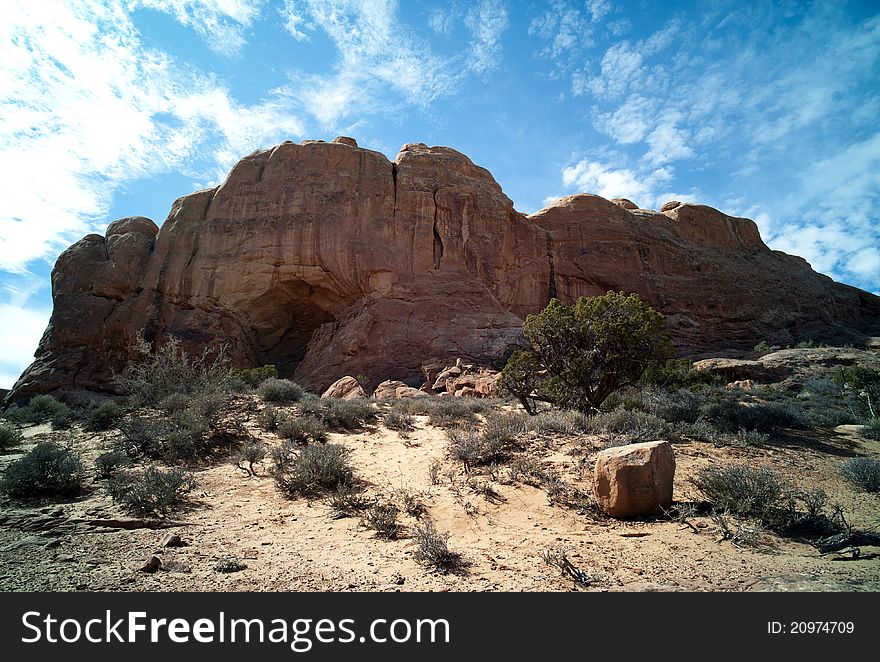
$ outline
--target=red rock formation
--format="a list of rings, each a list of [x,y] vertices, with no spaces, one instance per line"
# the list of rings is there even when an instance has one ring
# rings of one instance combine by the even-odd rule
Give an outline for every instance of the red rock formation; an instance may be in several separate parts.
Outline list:
[[[241,159],[221,186],[179,198],[161,229],[142,217],[111,223],[105,237],[89,235],[60,255],[52,274],[54,310],[33,364],[23,375],[6,401],[54,390],[106,389],[113,370],[124,366],[130,341],[140,328],[151,341],[174,335],[193,351],[207,344],[227,343],[234,363],[241,367],[274,363],[282,374],[320,392],[344,374],[364,374],[374,383],[393,378],[420,385],[424,361],[460,357],[481,365],[496,361],[517,338],[523,318],[557,296],[564,300],[616,290],[635,291],[666,314],[677,343],[690,353],[735,344],[748,348],[764,338],[776,343],[791,338],[857,341],[867,335],[880,335],[880,299],[815,273],[804,260],[767,249],[752,221],[729,217],[711,208],[682,204],[662,213],[626,208],[592,195],[570,196],[529,217],[517,213],[490,173],[451,148],[405,145],[393,163],[380,153],[359,148],[352,139],[284,143]]]

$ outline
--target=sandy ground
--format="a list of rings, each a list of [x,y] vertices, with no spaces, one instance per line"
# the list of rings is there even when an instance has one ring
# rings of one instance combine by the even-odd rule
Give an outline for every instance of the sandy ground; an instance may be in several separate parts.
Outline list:
[[[710,517],[693,517],[689,526],[666,519],[626,522],[594,517],[570,507],[552,504],[544,490],[504,480],[504,470],[475,479],[490,484],[500,497],[489,500],[469,487],[462,467],[446,457],[446,435],[417,416],[418,427],[405,438],[379,425],[355,434],[331,434],[331,441],[352,448],[352,462],[368,493],[399,501],[405,491],[420,498],[439,530],[450,533],[449,548],[463,554],[469,565],[464,573],[444,575],[425,568],[414,559],[414,541],[405,533],[397,540],[379,539],[355,517],[337,519],[325,500],[285,499],[277,490],[265,461],[258,466],[259,476],[248,476],[228,460],[197,469],[199,484],[191,509],[177,516],[178,525],[163,529],[117,529],[100,523],[132,519],[113,503],[100,480],[90,483],[90,494],[74,502],[28,507],[6,502],[0,515],[0,590],[119,591],[526,591],[880,591],[880,549],[865,547],[857,560],[846,554],[820,555],[813,546],[764,532],[761,547],[738,547],[722,537]],[[702,466],[729,461],[772,466],[801,486],[819,486],[844,507],[848,521],[858,528],[877,530],[880,497],[853,491],[835,469],[840,460],[858,453],[880,457],[880,444],[859,438],[851,426],[829,431],[787,433],[760,448],[718,448],[704,442],[676,443],[675,501],[699,499],[690,479]],[[528,455],[560,470],[565,480],[589,493],[590,458],[601,443],[592,437],[532,437]],[[23,452],[42,439],[72,440],[89,463],[114,433],[51,432],[45,426],[28,429]],[[588,586],[577,585],[543,560],[543,552],[560,549],[593,579]],[[255,422],[259,406],[254,399],[238,411],[250,431],[270,444],[278,443],[277,436],[259,431]],[[248,567],[238,572],[222,573],[213,569],[216,561],[233,556]],[[147,574],[138,570],[153,553],[160,557],[166,570]],[[167,532],[180,534],[187,546],[162,549],[159,542]],[[438,484],[432,484],[429,467],[436,461],[442,462]],[[20,454],[0,455],[0,466],[5,466]],[[417,520],[404,514],[401,521],[411,529]]]

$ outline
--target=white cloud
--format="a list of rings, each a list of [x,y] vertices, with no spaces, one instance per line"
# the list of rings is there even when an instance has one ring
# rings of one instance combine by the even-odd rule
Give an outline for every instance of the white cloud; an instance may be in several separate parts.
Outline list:
[[[849,258],[846,265],[846,269],[851,272],[858,274],[866,279],[870,278],[875,280],[880,274],[880,250],[875,246],[870,246],[862,249],[858,251]]]
[[[563,186],[578,192],[593,193],[609,199],[619,197],[628,198],[637,204],[643,204],[646,209],[658,198],[655,192],[656,187],[669,181],[672,176],[668,169],[660,168],[641,176],[629,169],[609,167],[608,165],[584,159],[573,166],[565,167],[562,172]]]
[[[528,30],[529,35],[537,37],[546,42],[546,46],[540,50],[538,54],[555,60],[566,54],[575,54],[585,47],[592,45],[593,27],[587,17],[581,14],[580,10],[566,4],[560,0],[556,0],[552,5],[551,9],[533,18],[530,23]]]
[[[0,319],[4,320],[0,327],[0,388],[10,388],[24,370],[31,362],[39,340],[47,326],[51,312],[47,309],[34,309],[12,304],[0,304]]]
[[[303,30],[324,32],[337,48],[339,58],[330,74],[292,74],[292,83],[282,91],[326,128],[336,127],[350,117],[362,112],[375,112],[387,106],[389,90],[401,96],[409,103],[424,106],[453,89],[457,83],[457,74],[453,72],[450,62],[432,54],[427,44],[412,34],[398,19],[398,4],[393,0],[302,0],[282,8],[282,18],[289,18],[293,11]]]
[[[675,160],[688,159],[694,157],[694,152],[688,144],[689,137],[686,132],[678,128],[673,121],[666,121],[657,126],[650,134],[647,139],[649,150],[646,156],[654,164],[662,164]]]
[[[632,94],[623,105],[611,112],[598,115],[595,122],[596,128],[602,131],[621,144],[628,144],[641,141],[652,127],[654,120],[653,114],[654,104],[651,100],[637,94]]]
[[[465,17],[465,24],[471,34],[472,38],[470,45],[471,53],[468,62],[468,68],[477,73],[484,74],[498,67],[502,49],[501,42],[501,35],[509,25],[507,12],[500,0],[483,0],[470,10]]]
[[[30,261],[56,253],[74,239],[105,224],[116,187],[135,178],[175,169],[200,178],[218,178],[220,171],[244,153],[301,132],[300,124],[280,94],[252,106],[240,104],[210,77],[199,77],[163,53],[144,46],[129,16],[117,2],[96,0],[73,3],[46,2],[6,5],[0,19],[0,45],[6,60],[0,72],[0,175],[8,192],[0,198],[0,269],[22,273]]]
[[[308,41],[309,37],[306,31],[310,29],[310,25],[299,0],[284,0],[283,5],[278,11],[282,18],[284,27],[287,32],[298,41]]]
[[[223,55],[232,55],[238,52],[245,43],[243,31],[251,26],[260,13],[261,0],[134,0],[132,7],[140,6],[170,14],[181,24],[194,30],[212,50]]]
[[[600,75],[588,78],[582,74],[573,80],[573,93],[577,96],[582,95],[590,91],[594,94],[601,97],[618,97],[628,91],[633,84],[644,75],[643,56],[625,40],[610,47],[602,58]]]
[[[429,27],[436,33],[447,35],[452,33],[456,17],[454,7],[436,7],[432,9],[428,22]]]
[[[591,16],[592,22],[598,22],[611,11],[611,4],[610,0],[587,0],[586,4]]]

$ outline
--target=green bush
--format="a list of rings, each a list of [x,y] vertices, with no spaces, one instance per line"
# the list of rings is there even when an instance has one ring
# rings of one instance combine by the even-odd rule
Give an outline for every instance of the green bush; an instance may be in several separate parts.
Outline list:
[[[297,402],[303,398],[305,391],[301,386],[289,380],[285,379],[269,378],[259,384],[258,391],[263,400],[267,402],[282,404]]]
[[[633,294],[609,292],[605,295],[579,299],[570,307],[553,298],[541,313],[527,316],[523,328],[523,334],[529,348],[512,354],[498,381],[500,390],[518,398],[528,413],[535,413],[533,401],[540,400],[587,413],[597,410],[610,394],[638,381],[650,365],[667,359],[672,351],[670,342],[664,332],[664,317]]]
[[[373,420],[377,413],[371,401],[363,398],[357,398],[350,400],[343,400],[334,398],[322,399],[312,397],[304,399],[298,406],[299,412],[304,416],[311,416],[319,420],[328,428],[332,430],[351,430],[360,428],[365,422]]]
[[[741,402],[732,397],[719,401],[706,403],[699,410],[701,416],[710,421],[714,426],[723,431],[732,433],[741,430],[771,431],[778,427],[800,427],[804,425],[804,419],[801,411],[796,404],[789,401],[777,402]]]
[[[255,388],[268,379],[274,379],[278,378],[278,372],[275,365],[265,365],[261,367],[245,369],[235,369],[231,370],[231,378],[239,380],[248,387]]]
[[[86,410],[82,417],[83,423],[83,428],[88,431],[104,431],[114,427],[117,423],[124,415],[124,410],[118,404],[111,402],[107,402],[93,406]]]
[[[95,461],[95,466],[98,476],[105,479],[110,478],[115,475],[120,468],[130,464],[130,457],[124,452],[115,450],[100,454]]]
[[[73,411],[64,403],[59,401],[51,395],[36,395],[26,405],[13,409],[5,414],[8,419],[21,424],[36,424],[50,422],[53,428],[58,430],[70,428],[75,419]]]
[[[486,422],[482,432],[482,436],[486,444],[491,448],[506,449],[513,445],[521,435],[527,431],[527,421],[529,417],[521,414],[508,412],[492,412],[486,415]]]
[[[634,410],[632,411],[621,408],[617,408],[609,412],[601,412],[593,416],[589,422],[589,428],[591,432],[599,434],[618,434],[625,435],[630,442],[651,441],[663,438],[667,430],[667,425],[662,419],[652,414]]]
[[[262,429],[268,432],[277,432],[281,424],[287,417],[283,411],[271,406],[267,406],[258,416],[258,423]]]
[[[290,417],[285,419],[278,427],[278,434],[283,438],[288,439],[298,444],[306,444],[310,442],[317,443],[323,443],[327,441],[328,435],[328,431],[327,427],[322,420],[312,415],[306,415],[298,417]]]
[[[177,467],[166,470],[159,469],[154,465],[149,465],[141,472],[119,472],[109,480],[108,487],[111,497],[127,510],[137,515],[144,516],[148,515],[163,516],[178,510],[186,501],[187,495],[198,486],[195,477],[189,472]]]
[[[869,439],[880,439],[880,417],[869,419],[861,431],[861,435]]]
[[[839,469],[842,475],[855,486],[867,492],[880,492],[880,461],[872,458],[864,457],[856,457],[843,461],[840,465]]]
[[[274,450],[273,457],[275,461],[274,476],[277,486],[285,496],[308,495],[336,490],[352,485],[354,473],[349,461],[350,451],[345,446],[334,444],[307,446],[297,449],[289,447]]]
[[[8,466],[0,483],[0,489],[11,497],[26,500],[33,500],[43,498],[68,498],[80,495],[83,491],[84,468],[79,455],[69,448],[48,441],[39,443],[29,452]]]
[[[398,518],[400,511],[398,507],[390,503],[384,503],[377,500],[366,510],[361,523],[367,528],[375,531],[377,536],[386,539],[396,539],[402,531],[403,527],[400,523]]]
[[[774,509],[778,508],[786,490],[785,483],[775,471],[767,467],[757,468],[747,465],[711,466],[701,470],[693,481],[695,485],[715,507],[731,514],[755,518],[764,521],[769,519]]]
[[[506,459],[511,451],[516,447],[518,435],[525,430],[524,422],[514,419],[519,415],[513,415],[509,418],[501,417],[495,419],[491,426],[480,432],[472,428],[464,428],[450,429],[446,431],[450,456],[463,464],[466,471],[475,466],[500,462]]]
[[[684,389],[678,389],[673,391],[660,389],[655,387],[647,387],[640,390],[637,394],[637,407],[645,412],[656,416],[670,423],[695,423],[699,415],[700,406],[703,402],[703,398],[695,392]]]
[[[22,440],[22,432],[10,424],[4,422],[0,422],[0,451],[3,451],[16,445]]]
[[[407,432],[415,429],[415,420],[413,416],[405,412],[400,412],[393,409],[383,413],[383,422],[386,428],[402,432]]]
[[[134,414],[120,422],[118,426],[123,436],[121,441],[117,443],[117,449],[122,450],[131,456],[143,455],[155,459],[163,459],[169,462],[191,462],[206,456],[213,448],[212,440],[208,434],[210,423],[207,417],[195,408],[176,411],[161,418],[153,418],[144,414]]]
[[[575,410],[553,410],[542,412],[528,418],[526,422],[527,429],[542,434],[562,434],[566,435],[582,433],[589,429],[589,417]]]
[[[236,465],[250,475],[255,476],[254,464],[265,458],[267,453],[265,445],[257,440],[249,440],[243,444],[236,458]]]
[[[707,372],[694,369],[692,360],[686,359],[669,359],[664,362],[653,363],[648,365],[639,382],[645,385],[657,387],[664,390],[690,389],[704,385],[720,384],[722,379]]]

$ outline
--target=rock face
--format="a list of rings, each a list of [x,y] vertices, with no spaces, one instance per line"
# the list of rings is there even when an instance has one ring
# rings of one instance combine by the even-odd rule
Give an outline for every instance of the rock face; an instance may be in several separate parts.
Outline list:
[[[746,350],[760,340],[784,344],[793,339],[857,342],[880,333],[880,298],[814,273],[802,259],[771,251],[762,243],[753,221],[729,217],[712,208],[683,204],[663,213],[624,207],[593,195],[568,196],[530,217],[517,212],[490,173],[451,148],[406,144],[392,163],[381,153],[360,148],[352,138],[284,144],[246,156],[236,165],[222,185],[177,199],[161,229],[146,218],[125,218],[110,224],[105,236],[88,235],[60,255],[52,274],[54,311],[33,363],[6,399],[7,404],[41,392],[81,389],[106,390],[113,371],[125,366],[132,338],[141,330],[148,340],[160,342],[173,334],[194,352],[207,344],[225,343],[236,367],[276,364],[282,377],[290,377],[319,393],[344,374],[364,374],[374,383],[394,379],[413,387],[423,383],[425,356],[446,367],[458,356],[475,365],[498,366],[519,335],[524,316],[542,309],[552,296],[567,302],[613,289],[634,291],[668,316],[669,328],[679,346],[692,354],[733,345]]]
[[[593,482],[594,492],[599,506],[607,515],[621,519],[626,519],[660,514],[672,504],[675,461],[671,445],[666,441],[653,441],[606,449],[597,454]]]

